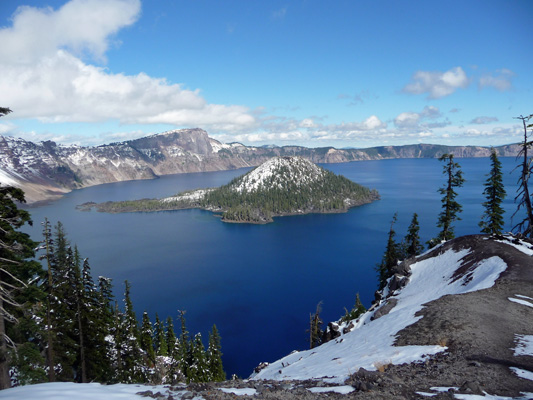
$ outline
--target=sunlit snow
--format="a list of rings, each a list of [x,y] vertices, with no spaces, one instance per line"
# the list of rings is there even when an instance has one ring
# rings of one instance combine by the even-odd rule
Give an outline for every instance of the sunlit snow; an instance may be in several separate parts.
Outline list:
[[[511,297],[507,299],[513,302],[527,306],[533,308],[533,302],[531,302],[521,299],[513,298]]]
[[[422,304],[435,300],[445,295],[465,293],[491,287],[502,271],[506,270],[506,264],[497,256],[482,261],[469,277],[453,281],[452,276],[459,267],[461,259],[468,254],[469,250],[454,251],[449,250],[440,255],[411,265],[412,273],[408,285],[396,293],[397,305],[386,315],[374,321],[370,321],[373,312],[368,312],[362,316],[352,331],[336,339],[311,350],[295,352],[271,364],[256,375],[253,379],[272,379],[276,380],[291,379],[306,379],[328,377],[328,382],[343,382],[350,374],[355,372],[361,367],[370,370],[376,370],[379,365],[407,363],[422,360],[426,356],[446,350],[436,342],[434,346],[394,346],[395,336],[402,329],[416,322],[420,317],[414,316],[422,308]]]

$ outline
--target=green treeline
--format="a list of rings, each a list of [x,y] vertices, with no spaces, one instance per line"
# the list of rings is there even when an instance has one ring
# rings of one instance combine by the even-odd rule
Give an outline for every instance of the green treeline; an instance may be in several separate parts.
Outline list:
[[[221,356],[221,338],[214,324],[206,348],[199,333],[192,338],[187,330],[184,312],[179,312],[181,335],[177,337],[171,316],[162,323],[156,313],[154,325],[145,311],[140,325],[133,307],[130,284],[126,281],[123,301],[119,302],[114,298],[111,280],[101,276],[95,281],[92,276],[89,261],[81,256],[76,245],[72,246],[60,221],[53,228],[47,219],[43,224],[43,240],[39,246],[17,230],[24,223],[31,221],[27,212],[18,209],[12,200],[24,201],[24,197],[17,188],[0,188],[0,204],[1,244],[11,244],[11,249],[0,247],[0,272],[3,276],[2,285],[11,292],[2,291],[0,301],[3,305],[0,326],[0,385],[4,389],[14,384],[31,384],[45,382],[70,382],[133,383],[169,384],[180,382],[220,381],[225,379]],[[31,260],[37,247],[43,265]]]

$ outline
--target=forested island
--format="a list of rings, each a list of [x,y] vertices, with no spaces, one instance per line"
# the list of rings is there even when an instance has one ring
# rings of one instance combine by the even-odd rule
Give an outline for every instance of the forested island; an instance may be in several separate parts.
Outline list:
[[[181,193],[175,196],[161,199],[145,199],[129,201],[97,203],[92,202],[83,204],[77,207],[85,211],[95,208],[101,212],[119,213],[124,212],[143,212],[164,211],[196,208],[208,210],[220,214],[223,222],[264,223],[272,222],[272,217],[299,214],[346,212],[349,208],[369,203],[380,198],[378,192],[365,187],[332,172],[324,169],[301,157],[274,157],[251,171],[234,179],[226,185],[213,189],[202,189]]]

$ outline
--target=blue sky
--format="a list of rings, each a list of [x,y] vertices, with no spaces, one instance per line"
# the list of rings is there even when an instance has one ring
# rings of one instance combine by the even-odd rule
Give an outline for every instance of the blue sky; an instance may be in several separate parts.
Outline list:
[[[348,147],[421,143],[500,145],[519,141],[522,130],[516,116],[533,113],[533,53],[531,49],[533,6],[532,1],[332,1],[226,1],[110,0],[34,1],[4,0],[0,3],[0,105],[14,110],[0,121],[0,133],[35,141],[44,140],[92,145],[136,138],[173,129],[201,127],[217,140],[255,145],[263,144]]]

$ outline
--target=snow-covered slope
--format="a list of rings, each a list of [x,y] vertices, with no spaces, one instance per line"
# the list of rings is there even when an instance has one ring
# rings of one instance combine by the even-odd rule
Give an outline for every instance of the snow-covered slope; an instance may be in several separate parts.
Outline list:
[[[449,250],[442,254],[416,263],[411,266],[412,274],[408,285],[392,297],[398,302],[389,313],[378,319],[372,320],[376,309],[366,313],[356,321],[350,332],[315,349],[294,353],[273,363],[256,375],[254,379],[306,379],[322,377],[331,377],[336,381],[342,382],[353,372],[362,367],[368,370],[376,370],[380,365],[405,363],[422,360],[427,356],[447,349],[436,343],[432,346],[394,346],[395,336],[398,332],[420,319],[414,315],[423,308],[424,304],[449,294],[459,294],[491,287],[500,274],[506,269],[506,264],[499,257],[493,257],[480,263],[470,276],[454,281],[453,276],[464,258],[469,254],[468,250],[457,251]],[[340,332],[349,324],[345,323],[340,326]]]
[[[526,276],[529,280],[533,279],[533,269],[532,244],[517,240],[506,239],[499,242],[488,237],[475,236],[456,239],[398,267],[398,271],[411,269],[408,278],[397,275],[389,280],[389,284],[384,291],[384,299],[355,321],[341,324],[338,328],[339,336],[332,340],[314,349],[292,353],[260,370],[252,379],[285,380],[321,379],[333,383],[342,383],[361,368],[373,371],[394,364],[424,362],[432,355],[448,351],[446,340],[431,339],[439,337],[451,339],[444,330],[440,333],[428,331],[421,335],[428,344],[424,345],[398,345],[398,339],[408,326],[415,327],[410,332],[416,331],[416,322],[422,322],[424,311],[427,305],[446,296],[448,304],[453,304],[454,299],[465,299],[466,294],[492,288],[503,274],[507,276],[494,290],[494,299],[510,307],[512,302],[522,305],[518,319],[509,314],[505,318],[515,318],[512,327],[503,328],[489,319],[478,334],[476,326],[469,319],[475,320],[477,313],[485,316],[494,311],[489,305],[474,298],[473,311],[461,320],[452,322],[463,329],[450,329],[460,337],[454,343],[480,340],[487,330],[494,330],[492,343],[486,345],[485,354],[490,354],[490,347],[507,338],[508,348],[499,349],[510,357],[514,340],[517,354],[527,354],[530,358],[528,362],[533,366],[531,343],[533,325],[524,324],[519,327],[522,318],[531,318],[533,314],[533,302],[531,282],[518,280],[513,289],[522,291],[511,298],[501,293],[511,276]],[[441,316],[444,321],[433,321],[420,326],[439,326],[443,323],[451,324],[450,317],[443,312]],[[533,374],[527,370],[521,370],[521,375]],[[518,337],[513,335],[512,329],[516,329]],[[412,334],[411,342],[417,341]]]
[[[259,166],[241,178],[232,185],[232,189],[238,192],[249,191],[247,192],[257,191],[260,187],[281,189],[295,183],[297,188],[319,180],[325,176],[325,171],[313,163],[301,157],[274,157]]]

